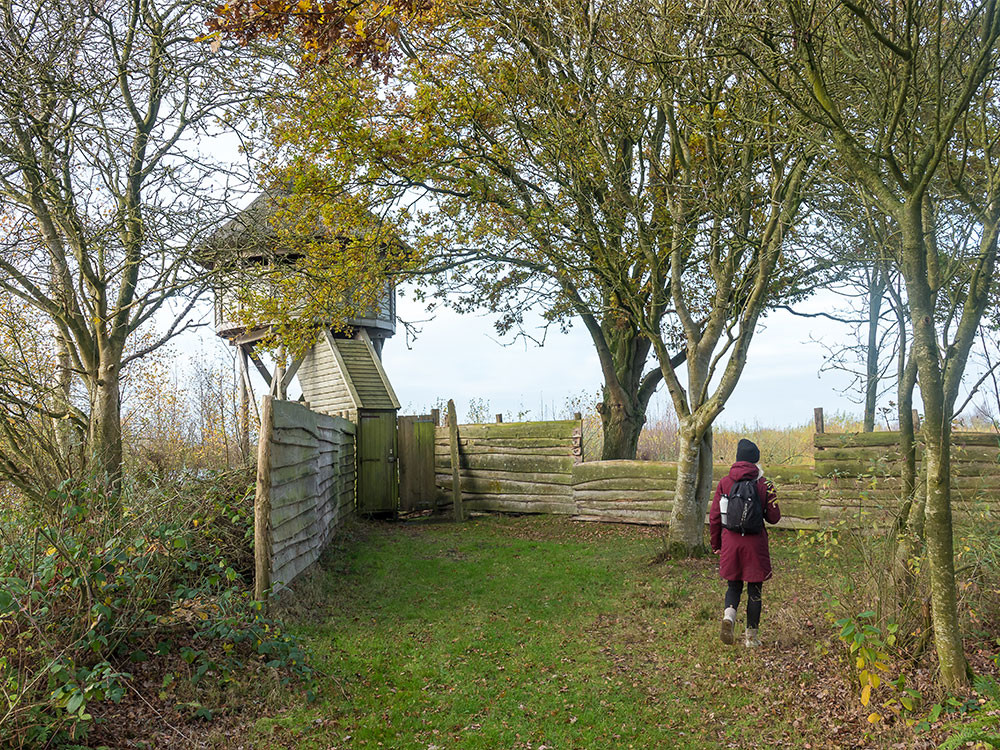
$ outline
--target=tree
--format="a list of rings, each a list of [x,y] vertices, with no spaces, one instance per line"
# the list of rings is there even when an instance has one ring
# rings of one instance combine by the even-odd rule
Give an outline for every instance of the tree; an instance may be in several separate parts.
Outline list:
[[[207,24],[209,32],[205,39],[218,39],[224,36],[231,36],[246,44],[265,38],[274,38],[291,31],[297,37],[301,48],[301,62],[306,65],[327,60],[335,56],[355,66],[366,65],[379,71],[389,65],[404,24],[428,21],[433,16],[431,0],[395,0],[391,2],[366,0],[268,0],[236,0],[217,7]]]
[[[375,207],[393,206],[395,221],[446,291],[457,291],[460,310],[480,306],[502,313],[501,330],[514,330],[530,306],[554,324],[583,323],[598,353],[604,380],[602,413],[605,458],[633,458],[648,401],[664,374],[662,366],[646,369],[653,336],[662,343],[669,373],[687,357],[684,333],[670,303],[669,242],[679,224],[665,201],[666,187],[656,179],[675,180],[674,151],[680,147],[700,153],[702,134],[689,125],[683,134],[667,123],[678,115],[673,98],[685,74],[685,35],[693,38],[680,7],[658,21],[662,39],[650,36],[654,5],[633,1],[604,4],[599,8],[482,1],[440,8],[436,23],[406,37],[406,53],[388,78],[334,59],[305,70],[299,89],[304,95],[279,98],[270,131],[279,157],[290,159],[294,172],[323,175],[313,183],[332,186]],[[702,322],[714,298],[701,295],[708,255],[686,258],[682,275],[693,328]],[[710,199],[689,200],[683,220],[692,229],[710,210],[731,210],[715,192]],[[666,45],[662,56],[676,62],[655,64],[656,56],[632,59],[615,52],[632,46],[638,32],[646,42]],[[708,181],[685,186],[691,196],[717,187]],[[688,177],[702,180],[699,166]],[[695,139],[681,145],[675,137]]]
[[[646,28],[652,54],[648,63],[657,78],[674,82],[659,102],[664,141],[671,147],[650,165],[650,180],[666,213],[663,227],[669,231],[657,253],[649,243],[639,243],[654,279],[651,303],[639,306],[637,296],[629,297],[655,352],[680,422],[678,472],[669,532],[669,550],[688,555],[703,549],[704,519],[713,486],[711,427],[738,383],[757,324],[767,309],[802,295],[802,281],[817,269],[804,269],[788,245],[810,179],[811,148],[801,138],[789,137],[788,113],[762,93],[759,83],[739,69],[734,58],[719,52],[717,21],[707,17],[690,20],[680,5],[681,15],[653,14]],[[677,316],[687,354],[686,380],[683,384],[663,337],[663,315],[669,310]],[[679,48],[685,51],[680,74],[669,75],[677,63],[665,55],[661,42],[672,29],[680,29]]]
[[[950,452],[951,421],[966,362],[986,303],[995,268],[1000,199],[994,134],[996,121],[990,95],[996,76],[995,56],[1000,30],[1000,8],[996,3],[810,2],[787,0],[775,7],[751,3],[729,12],[746,23],[735,37],[738,49],[778,95],[823,129],[827,143],[880,210],[898,226],[902,241],[894,262],[905,283],[918,380],[923,404],[926,478],[925,535],[930,572],[933,627],[942,681],[948,688],[965,685],[967,668],[957,614],[951,511]],[[968,248],[940,246],[934,195],[951,195],[978,224],[977,242]],[[938,316],[942,293],[948,284],[961,290],[954,299],[954,316]]]
[[[194,137],[210,135],[216,118],[225,116],[230,105],[247,94],[232,82],[232,56],[195,40],[206,16],[198,4],[152,0],[90,4],[5,0],[0,15],[0,66],[5,72],[0,96],[0,211],[8,220],[0,251],[0,288],[40,314],[54,334],[59,387],[34,405],[34,412],[63,424],[79,424],[89,472],[116,488],[122,472],[121,381],[122,369],[189,325],[186,318],[200,289],[191,253],[222,210],[226,169],[198,149]],[[129,348],[136,332],[163,322],[162,334],[136,348]],[[85,393],[82,404],[74,398],[77,384]]]

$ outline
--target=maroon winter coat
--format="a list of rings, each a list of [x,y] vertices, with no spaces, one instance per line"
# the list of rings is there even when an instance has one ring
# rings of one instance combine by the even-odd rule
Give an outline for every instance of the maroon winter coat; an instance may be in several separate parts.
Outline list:
[[[773,485],[763,477],[759,467],[752,462],[742,461],[733,464],[728,475],[720,480],[712,502],[709,518],[711,546],[714,552],[721,549],[720,562],[720,576],[728,581],[763,582],[772,576],[766,527],[760,534],[741,535],[722,526],[720,506],[720,496],[728,493],[736,481],[757,478],[757,497],[764,499],[764,519],[773,525],[780,520],[781,515]]]

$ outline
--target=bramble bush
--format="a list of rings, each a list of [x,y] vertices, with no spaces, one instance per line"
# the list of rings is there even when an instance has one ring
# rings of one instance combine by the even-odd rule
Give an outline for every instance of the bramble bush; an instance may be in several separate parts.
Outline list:
[[[252,573],[252,501],[246,470],[201,479],[187,478],[180,489],[151,488],[126,490],[114,501],[82,486],[65,486],[52,493],[43,509],[24,508],[0,518],[0,683],[8,706],[0,706],[0,746],[16,748],[81,741],[95,722],[90,710],[97,701],[120,701],[132,687],[130,668],[140,661],[177,656],[189,669],[166,674],[163,685],[183,681],[195,692],[209,685],[226,686],[252,659],[280,673],[282,682],[298,682],[311,698],[316,683],[302,646],[265,615],[249,593]],[[203,718],[211,718],[211,709],[201,708]]]

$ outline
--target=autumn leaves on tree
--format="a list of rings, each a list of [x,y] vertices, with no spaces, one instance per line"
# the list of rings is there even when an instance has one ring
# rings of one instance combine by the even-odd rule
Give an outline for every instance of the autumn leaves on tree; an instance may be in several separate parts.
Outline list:
[[[292,27],[304,48],[295,95],[274,97],[268,139],[283,167],[391,217],[440,293],[462,310],[482,306],[501,313],[501,331],[517,330],[530,307],[558,326],[582,322],[594,342],[604,378],[602,414],[606,458],[632,457],[650,395],[663,380],[681,422],[681,456],[669,542],[675,551],[694,552],[703,546],[702,522],[711,482],[711,427],[739,380],[756,325],[769,308],[805,295],[816,272],[834,261],[809,246],[824,239],[817,217],[828,207],[810,196],[837,192],[860,212],[877,210],[901,240],[878,250],[886,273],[901,273],[906,292],[898,298],[902,341],[912,335],[912,366],[899,357],[900,403],[908,403],[915,371],[924,403],[928,471],[926,518],[913,519],[931,559],[936,644],[946,683],[965,681],[954,603],[948,452],[951,417],[971,342],[993,284],[997,230],[993,84],[998,25],[996,4],[837,3],[711,4],[619,2],[546,4],[477,0],[436,6],[385,6],[387,22],[365,37],[373,5],[337,5],[336,28],[327,35],[289,9],[271,17],[270,35]],[[943,216],[967,216],[978,242],[950,246]],[[376,65],[368,66],[355,45],[368,43]]]
[[[422,295],[465,310],[485,308],[498,313],[500,332],[522,334],[529,309],[553,326],[583,325],[592,340],[602,371],[603,458],[633,458],[651,394],[663,384],[680,421],[680,456],[668,544],[674,553],[695,554],[704,548],[704,517],[712,485],[712,426],[737,386],[762,317],[800,298],[836,263],[823,240],[834,194],[839,217],[864,211],[880,245],[873,289],[901,277],[902,288],[891,287],[902,345],[898,371],[904,430],[916,377],[924,410],[925,500],[918,503],[911,463],[899,528],[905,549],[929,559],[936,646],[945,683],[960,686],[967,671],[957,622],[950,491],[950,429],[972,341],[993,293],[1000,212],[995,91],[1000,14],[996,3],[828,2],[534,2],[530,0],[230,2],[214,10],[145,0],[108,7],[11,3],[0,17],[5,84],[0,94],[0,215],[6,240],[0,256],[0,341],[6,369],[0,427],[0,473],[60,478],[90,472],[115,491],[122,475],[122,370],[177,333],[211,273],[230,272],[209,258],[224,177],[198,149],[196,137],[241,119],[254,121],[244,144],[282,208],[274,214],[272,256],[253,265],[260,278],[240,289],[244,304],[292,345],[308,343],[313,326],[379,300],[387,279],[416,278]],[[245,60],[235,60],[228,40],[245,44]],[[46,447],[40,454],[19,450],[27,440]]]

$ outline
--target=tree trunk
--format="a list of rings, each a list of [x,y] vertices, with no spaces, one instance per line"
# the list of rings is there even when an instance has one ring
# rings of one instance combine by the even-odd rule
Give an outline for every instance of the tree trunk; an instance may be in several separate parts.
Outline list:
[[[120,401],[120,383],[118,363],[101,363],[98,377],[92,388],[89,443],[90,473],[99,484],[103,484],[110,498],[117,498],[121,488],[123,452]]]
[[[602,460],[635,459],[639,437],[646,419],[645,415],[649,400],[663,376],[658,368],[644,375],[651,343],[633,324],[610,316],[599,322],[591,315],[582,315],[598,353],[604,380],[602,391],[603,400],[597,407],[601,417],[603,435]],[[684,361],[686,354],[682,352],[673,358],[679,364]]]
[[[903,269],[908,294],[913,335],[913,350],[924,409],[924,463],[927,478],[924,534],[931,588],[931,610],[935,644],[943,687],[957,689],[968,685],[967,664],[963,648],[957,610],[957,591],[955,582],[950,475],[951,407],[946,401],[936,336],[934,298],[931,288],[920,204],[916,201],[907,208],[900,221],[904,236]]]
[[[713,444],[713,431],[710,425],[702,436],[699,453],[699,464],[698,481],[696,489],[697,502],[702,509],[704,514],[708,514],[712,497],[715,487],[713,479],[713,461],[714,457]]]
[[[636,459],[639,436],[645,421],[645,409],[640,410],[635,402],[630,403],[624,399],[616,399],[609,388],[604,387],[604,399],[597,407],[602,420],[603,443],[601,460]]]
[[[75,469],[79,468],[77,458],[80,452],[83,436],[78,433],[78,424],[68,416],[72,410],[72,382],[73,375],[71,357],[65,338],[58,333],[55,337],[56,351],[56,370],[57,386],[54,392],[54,406],[56,412],[65,412],[67,416],[56,421],[54,426],[56,445],[60,461],[60,471],[65,474],[61,479],[67,479],[72,477]]]
[[[699,434],[689,418],[682,421],[679,433],[679,459],[677,465],[677,479],[667,541],[667,552],[672,557],[689,557],[701,555],[706,551],[704,540],[704,527],[705,507],[699,495],[699,488],[705,485],[700,458],[704,443],[707,438],[709,454],[711,450],[711,436]],[[708,459],[709,485],[711,468],[711,455]]]
[[[913,394],[916,376],[916,369],[915,362],[911,359],[902,370],[899,385],[897,389],[898,411],[898,419],[900,427],[900,450],[902,462],[901,478],[902,482],[902,496],[904,507],[908,507],[913,497],[916,486],[917,467],[916,462],[916,426],[913,413]]]
[[[952,520],[950,497],[950,424],[946,423],[943,431],[932,435],[930,429],[926,430],[924,461],[927,467],[927,493],[924,528],[929,566],[931,595],[931,610],[935,647],[938,657],[942,681],[949,689],[968,685],[967,664],[963,647],[957,609]]]
[[[885,277],[877,263],[874,268],[869,290],[868,307],[868,337],[866,349],[866,373],[865,378],[866,392],[863,431],[867,433],[874,431],[875,415],[877,401],[879,378],[878,357],[879,359],[878,329],[886,286]]]
[[[902,495],[902,501],[895,527],[895,548],[893,556],[895,595],[898,611],[902,612],[915,604],[916,577],[911,562],[922,554],[924,531],[924,517],[927,486],[926,475],[923,470],[917,475],[915,427],[912,409],[913,376],[915,368],[911,359],[898,389],[899,407]]]
[[[250,397],[247,385],[248,371],[248,356],[243,346],[239,346],[237,351],[238,367],[238,389],[239,395],[238,418],[239,442],[240,452],[243,466],[250,462],[250,413],[249,409]]]

